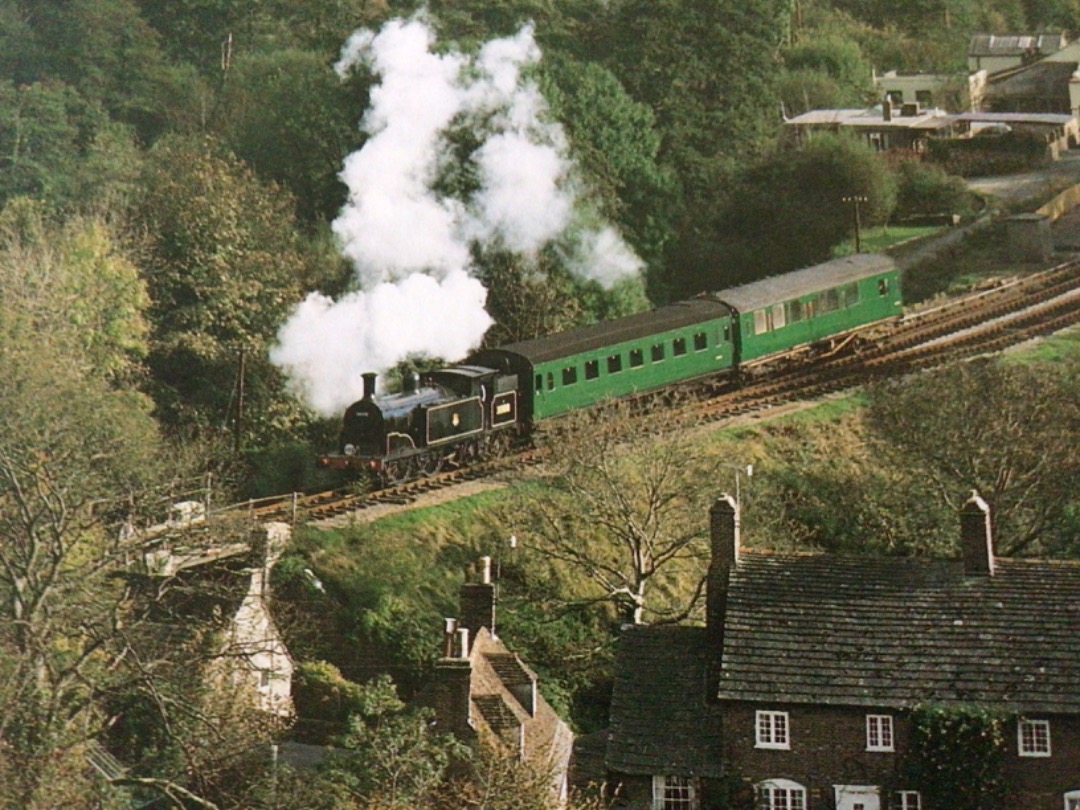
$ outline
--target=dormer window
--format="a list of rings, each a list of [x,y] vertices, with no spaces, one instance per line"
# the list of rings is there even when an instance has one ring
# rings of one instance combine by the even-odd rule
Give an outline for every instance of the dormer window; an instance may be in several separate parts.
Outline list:
[[[756,711],[756,747],[760,748],[790,750],[789,729],[789,718],[787,712],[777,711]]]
[[[1049,720],[1035,720],[1021,719],[1018,723],[1018,754],[1023,757],[1051,757],[1050,729]]]

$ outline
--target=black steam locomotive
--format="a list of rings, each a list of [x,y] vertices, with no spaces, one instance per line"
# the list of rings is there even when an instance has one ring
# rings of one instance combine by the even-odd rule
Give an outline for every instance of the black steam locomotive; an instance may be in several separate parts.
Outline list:
[[[374,396],[376,374],[365,373],[362,398],[348,407],[344,416],[338,454],[322,457],[319,462],[322,467],[370,472],[385,484],[436,473],[449,463],[464,465],[505,451],[521,434],[518,412],[517,376],[482,367],[463,365],[406,377],[401,393]]]

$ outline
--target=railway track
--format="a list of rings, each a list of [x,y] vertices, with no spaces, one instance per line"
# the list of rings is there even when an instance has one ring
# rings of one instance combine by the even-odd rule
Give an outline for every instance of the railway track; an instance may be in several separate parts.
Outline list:
[[[1050,334],[1080,322],[1080,260],[1073,260],[1033,275],[998,282],[965,296],[907,314],[870,343],[849,346],[847,352],[806,364],[774,369],[764,378],[736,387],[728,379],[680,385],[681,395],[674,396],[675,419],[665,420],[667,429],[719,422],[801,400],[812,399],[851,388],[878,379],[903,375],[979,354],[994,353],[1039,336]],[[492,476],[539,462],[539,453],[534,448],[465,468],[450,470],[377,491],[336,491],[269,499],[238,506],[259,521],[281,520],[296,523],[315,523],[381,505],[410,503],[433,491]],[[638,398],[633,405],[645,412],[657,398],[656,392]],[[673,398],[664,398],[670,408]]]

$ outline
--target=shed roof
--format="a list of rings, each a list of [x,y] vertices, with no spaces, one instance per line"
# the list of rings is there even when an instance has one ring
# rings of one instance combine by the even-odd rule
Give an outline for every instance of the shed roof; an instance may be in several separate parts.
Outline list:
[[[780,275],[771,277],[712,294],[717,298],[725,302],[740,312],[748,312],[769,305],[790,300],[841,285],[857,281],[897,269],[894,260],[887,256],[879,254],[858,254]]]
[[[1080,622],[1080,564],[999,559],[994,577],[964,577],[960,562],[828,555],[769,555],[750,552],[742,556],[729,585],[719,697],[723,699],[826,705],[910,707],[922,702],[953,703],[987,702],[1015,711],[1080,714],[1080,660],[1075,651]]]

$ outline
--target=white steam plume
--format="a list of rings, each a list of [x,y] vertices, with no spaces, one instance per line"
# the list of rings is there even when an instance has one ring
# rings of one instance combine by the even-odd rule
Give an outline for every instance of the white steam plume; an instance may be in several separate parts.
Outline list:
[[[335,68],[343,78],[356,65],[366,65],[379,79],[360,127],[370,136],[362,148],[346,158],[341,175],[349,190],[349,199],[332,226],[346,256],[355,264],[358,290],[335,301],[318,293],[307,297],[282,328],[270,359],[286,371],[295,390],[319,413],[333,416],[361,395],[363,371],[382,371],[410,355],[426,355],[458,360],[479,344],[492,321],[484,308],[486,290],[471,274],[471,248],[487,244],[529,256],[551,243],[559,244],[570,268],[607,286],[640,270],[641,264],[612,228],[590,229],[575,221],[573,169],[563,128],[551,121],[539,88],[522,73],[541,58],[529,25],[512,37],[490,41],[474,59],[457,53],[433,54],[434,34],[421,16],[387,23],[379,32],[359,31],[349,39]],[[480,190],[464,200],[433,190],[450,158],[449,137],[460,126],[470,127],[481,144],[471,156]]]

